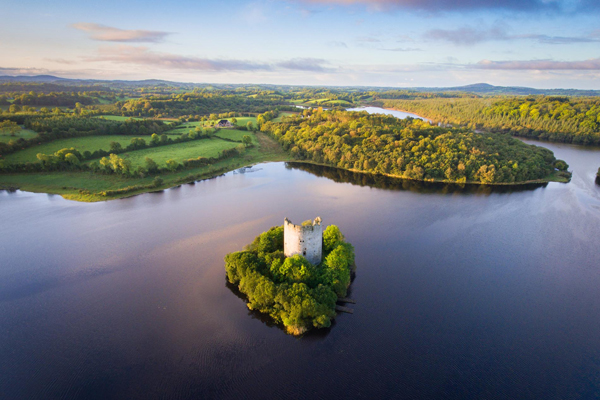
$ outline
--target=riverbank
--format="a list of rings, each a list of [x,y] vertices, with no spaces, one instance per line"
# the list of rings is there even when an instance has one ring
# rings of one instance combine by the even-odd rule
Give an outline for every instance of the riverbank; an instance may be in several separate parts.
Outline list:
[[[416,179],[390,174],[380,173],[374,174],[356,169],[341,168],[323,163],[319,163],[308,160],[295,160],[292,162],[303,164],[307,164],[339,169],[342,170],[367,175],[379,175],[402,180],[418,182],[437,183],[460,185],[494,186],[522,186],[534,184],[544,184],[552,182],[562,183],[566,183],[570,182],[570,177],[568,178],[560,175],[560,171],[557,171],[543,179],[515,182],[507,182],[485,183],[474,181],[470,181],[460,182],[448,180],[424,179]]]
[[[180,185],[213,178],[245,166],[266,162],[292,161],[292,157],[287,153],[273,140],[261,132],[256,132],[257,146],[248,149],[241,155],[220,161],[211,165],[160,175],[162,182],[157,185],[154,176],[149,176],[142,178],[131,178],[115,174],[109,175],[86,172],[76,172],[18,173],[0,175],[0,190],[7,190],[12,191],[19,190],[37,193],[45,193],[59,195],[68,200],[84,202],[97,202],[131,197],[139,194],[159,191]]]

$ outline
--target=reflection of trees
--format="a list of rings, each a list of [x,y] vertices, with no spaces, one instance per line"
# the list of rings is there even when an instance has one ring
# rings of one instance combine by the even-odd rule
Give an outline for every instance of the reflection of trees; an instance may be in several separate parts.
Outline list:
[[[283,324],[278,324],[268,315],[255,310],[248,310],[248,315],[252,318],[260,321],[267,326],[271,328],[276,328],[285,332],[285,328]],[[302,339],[318,339],[316,340],[324,339],[328,335],[335,324],[335,320],[332,320],[329,328],[312,329],[302,335]],[[235,285],[230,283],[225,276],[225,285],[235,296],[247,303],[248,299]]]
[[[547,183],[537,184],[511,185],[492,185],[466,184],[454,184],[435,182],[427,182],[388,177],[388,176],[354,172],[337,168],[306,163],[290,162],[285,164],[287,168],[302,170],[317,176],[328,178],[336,182],[345,183],[349,183],[360,186],[367,186],[376,188],[389,190],[408,191],[420,193],[435,194],[471,194],[488,195],[494,193],[510,193],[531,190],[547,186]]]

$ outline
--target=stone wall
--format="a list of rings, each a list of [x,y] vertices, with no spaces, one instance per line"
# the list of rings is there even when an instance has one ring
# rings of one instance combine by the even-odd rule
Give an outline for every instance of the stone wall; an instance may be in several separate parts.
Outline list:
[[[317,217],[311,225],[304,226],[300,225],[295,225],[285,217],[284,223],[284,254],[287,257],[297,254],[303,255],[308,261],[315,265],[321,262],[322,256],[322,229],[320,217]]]

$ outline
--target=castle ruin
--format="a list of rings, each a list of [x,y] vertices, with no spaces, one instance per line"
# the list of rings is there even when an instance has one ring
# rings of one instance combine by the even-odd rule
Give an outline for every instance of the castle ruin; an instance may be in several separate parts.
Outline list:
[[[321,222],[321,218],[317,217],[310,225],[296,225],[286,218],[284,220],[284,254],[287,257],[297,254],[304,256],[311,264],[316,265],[320,263],[322,258],[322,245],[323,239]]]

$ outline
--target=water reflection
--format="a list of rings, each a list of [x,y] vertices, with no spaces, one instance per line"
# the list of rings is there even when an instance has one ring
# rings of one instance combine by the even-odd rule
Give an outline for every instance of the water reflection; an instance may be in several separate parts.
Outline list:
[[[287,162],[285,168],[305,171],[320,177],[325,177],[339,183],[349,183],[353,185],[374,187],[375,188],[398,191],[408,191],[423,194],[465,194],[488,195],[495,193],[511,193],[535,190],[539,188],[546,187],[548,183],[534,184],[512,185],[494,185],[462,184],[453,184],[437,182],[426,182],[389,177],[382,175],[363,173],[359,173],[337,168],[312,164],[295,162]]]

